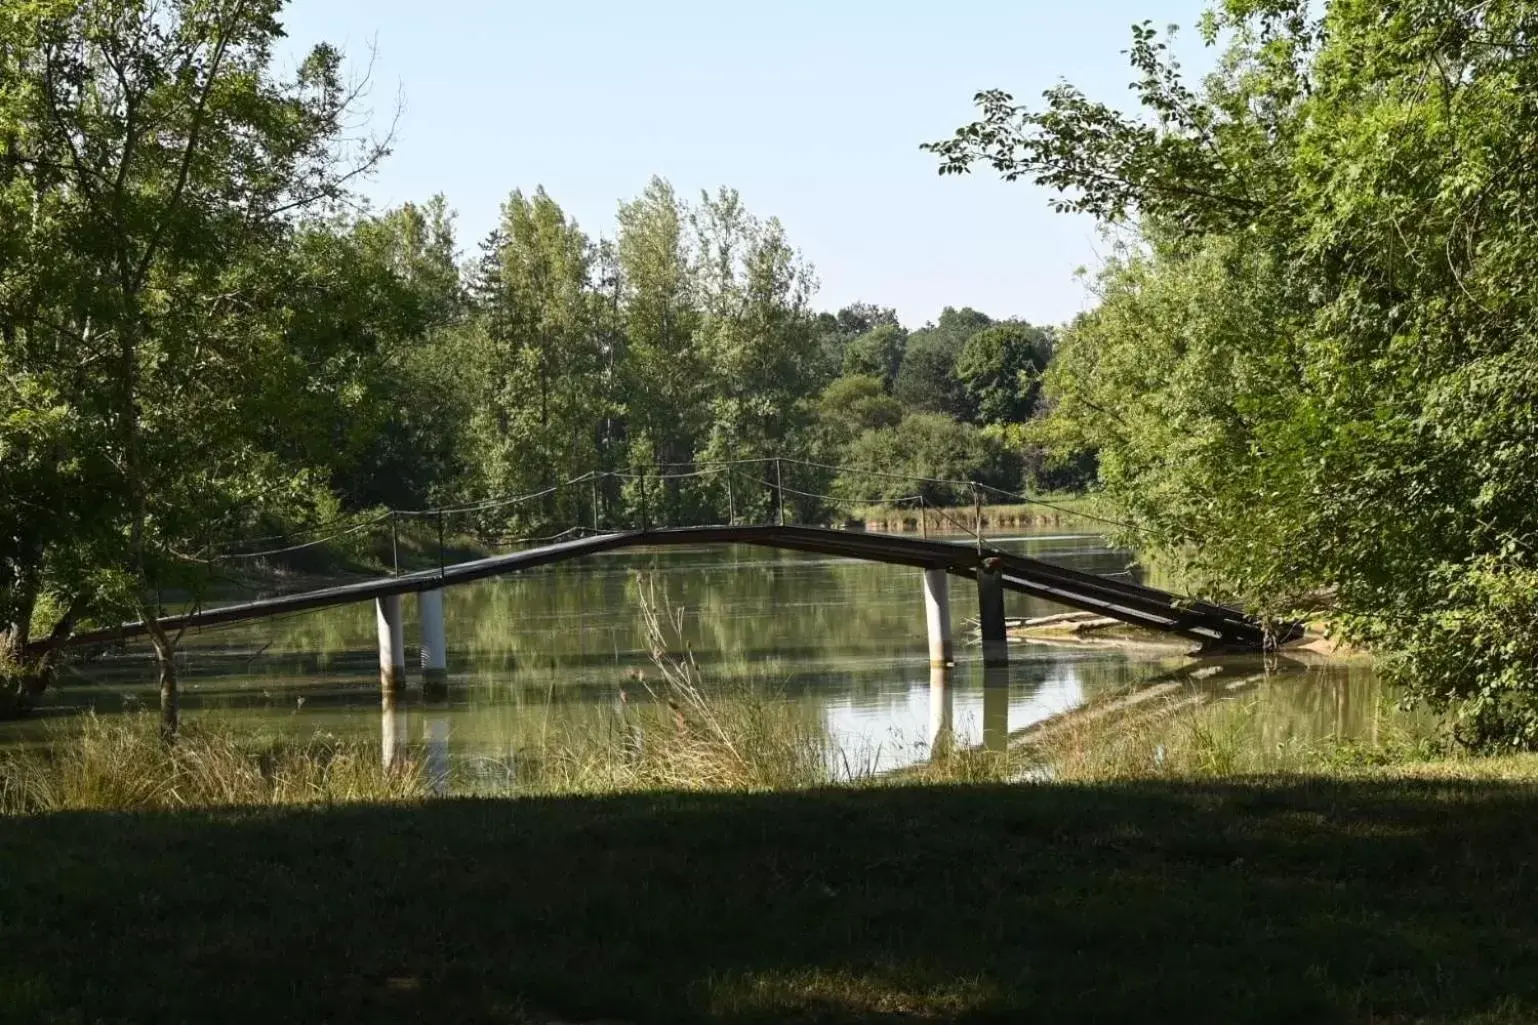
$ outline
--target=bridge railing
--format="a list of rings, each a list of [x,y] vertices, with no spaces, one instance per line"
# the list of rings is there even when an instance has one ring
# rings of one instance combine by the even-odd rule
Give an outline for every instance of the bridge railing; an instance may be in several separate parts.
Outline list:
[[[337,562],[336,554],[381,566],[388,572],[445,566],[488,550],[505,551],[598,533],[691,526],[797,524],[867,530],[868,511],[881,506],[886,522],[899,518],[904,530],[967,539],[981,550],[987,548],[988,508],[1001,504],[1027,504],[1055,510],[1104,527],[1131,529],[1122,524],[982,481],[920,476],[784,456],[766,456],[728,460],[593,470],[525,492],[424,509],[379,509],[264,536],[225,540],[187,558],[208,567],[215,575],[238,579],[242,568],[274,564],[323,570]],[[313,583],[295,578],[295,587]]]

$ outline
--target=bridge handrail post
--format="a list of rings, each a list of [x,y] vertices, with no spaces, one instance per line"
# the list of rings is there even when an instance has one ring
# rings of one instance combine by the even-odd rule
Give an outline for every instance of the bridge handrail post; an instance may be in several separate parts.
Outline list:
[[[973,481],[972,488],[974,503],[975,527],[974,531],[979,555],[983,552],[982,521],[982,506],[981,491],[977,484]]]
[[[785,507],[781,460],[780,456],[775,458],[776,489],[778,509],[778,525],[782,527],[785,525]]]
[[[640,469],[639,481],[641,530],[644,532],[649,529],[646,481],[646,469],[644,465]]]
[[[593,528],[595,533],[600,532],[599,481],[599,473],[595,470],[591,475],[592,510]]]
[[[397,515],[393,508],[390,512],[390,529],[392,552],[392,576],[400,576],[398,541]]]
[[[736,519],[734,496],[732,484],[732,469],[733,463],[729,461],[725,465],[724,470],[726,477],[726,490],[728,501],[728,525],[735,525],[735,517]]]
[[[927,503],[922,491],[918,496],[921,524],[921,532],[923,539],[927,540],[929,536],[927,520]]]
[[[446,574],[445,513],[440,509],[437,514],[437,525],[440,571],[440,579],[444,578]]]

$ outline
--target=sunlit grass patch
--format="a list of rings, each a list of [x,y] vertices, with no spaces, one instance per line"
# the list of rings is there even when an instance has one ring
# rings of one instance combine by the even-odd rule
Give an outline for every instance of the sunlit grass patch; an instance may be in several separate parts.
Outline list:
[[[883,971],[860,972],[849,969],[804,969],[781,972],[757,972],[709,979],[702,1001],[711,1013],[727,1020],[777,1017],[781,1020],[819,1020],[838,1016],[850,1018],[874,1017],[886,1021],[952,1020],[986,1007],[997,996],[996,987],[978,976],[955,978],[925,983],[923,965],[890,965]]]

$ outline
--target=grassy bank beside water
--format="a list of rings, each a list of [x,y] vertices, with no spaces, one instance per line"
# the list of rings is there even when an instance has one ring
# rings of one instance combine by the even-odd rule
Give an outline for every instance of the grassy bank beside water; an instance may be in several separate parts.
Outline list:
[[[854,785],[831,787],[817,731],[774,703],[692,706],[687,694],[660,695],[621,730],[554,737],[494,784],[481,773],[478,796],[431,800],[424,763],[408,758],[385,771],[374,748],[325,739],[288,746],[195,726],[168,752],[147,723],[90,721],[47,746],[0,759],[0,950],[0,1020],[35,1023],[344,1021],[481,1022],[1313,1021],[1518,1023],[1538,1019],[1538,961],[1530,941],[1538,900],[1531,863],[1538,841],[1538,758],[1450,758],[1424,723],[1391,712],[1375,740],[1294,745],[1285,768],[1213,757],[1266,733],[1265,693],[1215,705],[1167,704],[1093,738],[1090,725],[1008,755],[960,751],[903,780],[854,775]],[[1130,736],[1101,759],[1085,755],[1113,734]]]

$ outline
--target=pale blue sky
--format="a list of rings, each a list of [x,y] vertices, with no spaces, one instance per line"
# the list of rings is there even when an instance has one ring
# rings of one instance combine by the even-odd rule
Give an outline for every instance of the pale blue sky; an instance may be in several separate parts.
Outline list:
[[[458,215],[466,251],[494,226],[499,205],[513,188],[543,185],[592,236],[612,233],[616,206],[660,173],[686,195],[723,184],[737,188],[753,213],[781,217],[791,238],[818,270],[818,308],[834,309],[857,299],[893,306],[915,328],[950,304],[1046,323],[1061,322],[1088,305],[1074,268],[1095,263],[1102,246],[1091,222],[1050,212],[1045,193],[1028,184],[1003,185],[987,173],[942,180],[918,143],[946,136],[971,116],[970,97],[994,85],[1031,98],[1064,77],[1097,96],[1122,103],[1130,76],[1123,55],[1132,23],[1146,18],[1183,27],[1181,54],[1196,68],[1209,65],[1194,28],[1204,0],[948,0],[790,0],[754,4],[685,0],[577,3],[470,0],[295,0],[283,18],[295,45],[332,41],[361,63],[377,47],[371,104],[383,120],[400,92],[405,104],[394,155],[365,190],[379,207],[443,192]]]

